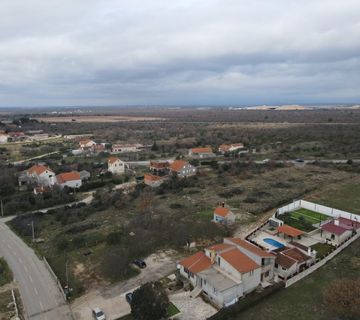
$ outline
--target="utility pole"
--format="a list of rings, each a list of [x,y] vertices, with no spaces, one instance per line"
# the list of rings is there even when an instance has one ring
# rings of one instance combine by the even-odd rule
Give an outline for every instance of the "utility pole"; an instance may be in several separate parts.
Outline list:
[[[68,269],[67,264],[68,266],[68,262],[67,260],[65,264],[66,272],[66,286],[69,290],[69,282],[68,273]]]
[[[33,219],[31,224],[32,228],[32,241],[35,242],[35,236],[34,225],[34,221]]]
[[[1,212],[2,218],[4,215],[3,204],[3,200],[1,200]]]

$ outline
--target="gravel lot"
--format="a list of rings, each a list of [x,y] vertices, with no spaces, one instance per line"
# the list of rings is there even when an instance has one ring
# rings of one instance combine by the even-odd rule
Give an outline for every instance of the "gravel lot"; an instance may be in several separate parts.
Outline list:
[[[176,319],[183,320],[204,320],[216,313],[218,311],[214,307],[207,303],[203,301],[201,297],[193,298],[190,297],[190,292],[181,291],[181,292],[173,294],[174,295],[169,296],[170,301],[175,304],[177,308],[181,311],[180,315],[176,317]]]
[[[168,275],[176,270],[176,261],[178,257],[174,251],[167,251],[165,252],[160,252],[151,255],[145,259],[147,266],[138,276],[111,286],[90,291],[83,296],[75,300],[72,305],[72,310],[76,320],[86,320],[91,319],[91,312],[92,308],[97,307],[101,308],[107,316],[107,319],[116,319],[130,313],[130,307],[125,298],[126,293],[134,290],[138,287],[147,282],[154,281]]]

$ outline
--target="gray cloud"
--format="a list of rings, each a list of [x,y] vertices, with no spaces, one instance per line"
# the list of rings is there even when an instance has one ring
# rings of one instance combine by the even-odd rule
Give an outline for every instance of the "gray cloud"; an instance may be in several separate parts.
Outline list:
[[[60,0],[6,0],[1,3],[0,18],[0,106],[23,105],[47,105],[198,104],[308,103],[315,102],[355,102],[360,100],[360,4],[358,0],[303,0],[297,1],[275,0],[255,0],[251,1],[231,0],[185,0],[179,1],[157,0],[152,1],[128,0]]]

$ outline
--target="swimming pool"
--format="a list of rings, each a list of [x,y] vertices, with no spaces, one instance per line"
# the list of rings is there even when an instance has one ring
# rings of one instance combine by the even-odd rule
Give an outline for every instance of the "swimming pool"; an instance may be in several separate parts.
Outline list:
[[[264,238],[263,241],[277,248],[281,248],[285,246],[285,245],[271,238]]]

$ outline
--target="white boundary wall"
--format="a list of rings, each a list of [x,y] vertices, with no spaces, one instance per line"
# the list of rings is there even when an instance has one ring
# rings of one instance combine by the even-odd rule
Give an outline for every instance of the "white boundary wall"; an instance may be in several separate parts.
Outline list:
[[[353,220],[360,222],[360,216],[352,213],[332,208],[303,200],[298,200],[291,203],[278,209],[278,211],[277,211],[279,215],[296,210],[302,208],[321,213],[329,216],[335,218],[341,217]]]
[[[45,265],[45,266],[49,271],[50,273],[53,277],[65,301],[66,302],[67,302],[67,298],[65,293],[60,282],[60,281],[51,267],[45,257],[43,257],[43,261]]]
[[[349,245],[360,237],[360,232],[353,237],[351,238],[341,246],[339,247],[323,259],[307,269],[291,278],[285,282],[285,288],[286,288],[292,285],[310,274],[327,263],[327,262],[333,258],[344,249],[349,246]]]

